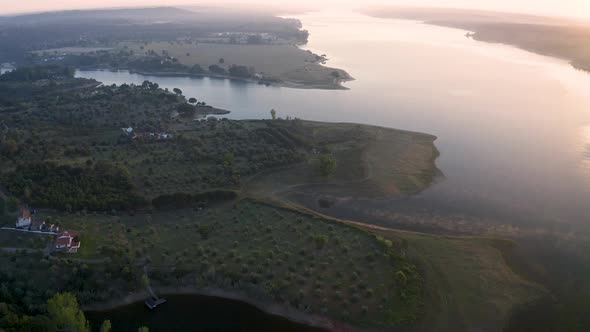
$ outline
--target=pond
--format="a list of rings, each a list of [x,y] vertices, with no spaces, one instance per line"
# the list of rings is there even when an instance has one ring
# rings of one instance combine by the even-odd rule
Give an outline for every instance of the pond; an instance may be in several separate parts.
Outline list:
[[[230,331],[256,332],[260,331],[309,332],[326,332],[326,330],[315,328],[292,322],[284,318],[267,314],[253,306],[242,302],[214,297],[195,295],[169,295],[164,297],[169,301],[157,307],[154,311],[150,311],[145,305],[143,301],[106,311],[96,312],[86,312],[86,316],[96,331],[105,319],[111,320],[113,331],[135,331],[142,326],[149,327],[150,332],[197,331],[213,331],[217,332]]]

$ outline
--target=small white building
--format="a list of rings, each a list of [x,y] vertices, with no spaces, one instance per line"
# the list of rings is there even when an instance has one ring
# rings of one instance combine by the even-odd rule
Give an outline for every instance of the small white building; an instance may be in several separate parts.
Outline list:
[[[18,219],[17,220],[16,224],[16,228],[21,228],[23,229],[28,228],[31,226],[32,220],[30,211],[27,209],[23,209],[20,214]]]

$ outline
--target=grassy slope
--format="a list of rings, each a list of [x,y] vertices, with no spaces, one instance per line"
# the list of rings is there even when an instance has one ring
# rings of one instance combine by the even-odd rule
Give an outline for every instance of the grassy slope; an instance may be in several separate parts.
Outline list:
[[[180,210],[143,215],[114,217],[102,215],[77,216],[73,215],[57,216],[64,226],[81,231],[83,247],[80,253],[67,256],[75,258],[100,259],[110,256],[113,248],[124,248],[138,263],[149,257],[150,276],[154,286],[182,285],[186,287],[218,287],[236,291],[255,290],[250,296],[261,296],[279,303],[284,303],[307,312],[318,313],[363,326],[393,326],[407,324],[415,319],[420,311],[420,281],[412,265],[403,259],[388,256],[386,246],[370,234],[357,228],[288,208],[248,199],[199,210]],[[408,282],[400,285],[394,274],[404,269]],[[318,244],[318,237],[325,237],[325,242]],[[209,231],[203,236],[204,227]]]
[[[78,215],[57,215],[64,227],[81,231],[83,247],[79,253],[68,257],[101,260],[122,249],[139,262],[150,256],[152,283],[157,286],[179,285],[202,287],[221,287],[210,278],[223,276],[225,282],[220,286],[239,290],[249,288],[233,283],[238,280],[261,286],[264,294],[270,295],[276,302],[285,303],[305,311],[321,313],[362,326],[389,326],[401,324],[418,331],[466,331],[474,328],[483,331],[499,331],[509,313],[519,305],[532,301],[547,294],[540,286],[525,280],[511,270],[496,240],[470,237],[445,237],[415,233],[382,230],[366,227],[364,232],[355,227],[341,225],[339,220],[320,217],[293,209],[246,199],[234,204],[224,204],[201,210],[182,210],[132,216]],[[407,258],[392,262],[379,256],[384,252],[383,246],[367,233],[390,239],[396,252]],[[395,272],[406,268],[409,261],[418,266],[422,278],[410,275],[410,282],[404,287],[395,279]],[[318,247],[315,237],[323,235],[328,239],[323,247]],[[199,230],[208,226],[209,234],[204,238]],[[415,290],[423,287],[424,298],[415,295]],[[410,323],[419,316],[419,324]],[[362,313],[365,306],[370,314]]]
[[[336,170],[328,177],[322,177],[317,170],[317,158],[311,158],[309,162],[283,170],[268,172],[252,179],[247,185],[248,189],[261,195],[280,192],[285,193],[295,190],[317,195],[376,197],[405,195],[418,192],[428,187],[439,173],[434,162],[439,153],[433,143],[436,137],[429,135],[371,126],[351,124],[330,124],[306,121],[304,128],[298,135],[306,138],[311,144],[329,149],[337,162]]]
[[[500,331],[512,310],[517,306],[534,300],[546,294],[542,287],[525,280],[514,272],[505,262],[501,252],[493,247],[493,240],[481,238],[442,237],[410,233],[398,233],[394,235],[408,241],[408,255],[419,263],[424,273],[426,289],[426,316],[420,329],[426,331],[459,331],[463,330]]]

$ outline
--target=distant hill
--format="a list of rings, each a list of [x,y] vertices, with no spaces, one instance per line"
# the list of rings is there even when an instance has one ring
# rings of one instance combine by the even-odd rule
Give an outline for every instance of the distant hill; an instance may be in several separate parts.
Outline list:
[[[89,10],[63,11],[0,17],[0,62],[22,62],[27,52],[35,50],[75,46],[112,46],[122,41],[131,40],[176,40],[182,37],[197,37],[220,32],[270,33],[285,39],[301,38],[300,29],[301,25],[298,20],[278,18],[266,13],[207,7],[199,7],[189,10],[172,7],[148,8]]]
[[[519,14],[486,11],[451,9],[421,8],[387,6],[385,7],[376,7],[365,11],[365,13],[376,17],[418,20],[434,25],[457,28],[473,32],[469,36],[473,39],[486,42],[508,44],[534,53],[556,57],[567,60],[575,67],[579,69],[590,71],[590,49],[588,45],[590,38],[590,22],[581,21],[572,19],[547,17]]]
[[[193,21],[198,19],[198,14],[194,12],[172,7],[156,7],[152,8],[109,9],[91,10],[78,10],[40,13],[0,17],[0,25],[24,25],[79,24],[90,23],[127,22],[127,23],[140,22],[149,22],[165,20],[174,21]]]

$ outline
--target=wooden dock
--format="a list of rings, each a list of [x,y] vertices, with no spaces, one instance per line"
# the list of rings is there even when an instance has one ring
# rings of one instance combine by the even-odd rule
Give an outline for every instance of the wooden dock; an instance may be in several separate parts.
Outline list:
[[[163,298],[158,297],[155,293],[151,287],[152,286],[147,285],[147,289],[151,296],[145,301],[145,305],[151,310],[153,310],[158,306],[167,302],[167,300]]]
[[[145,301],[145,305],[151,310],[153,310],[158,306],[167,302],[167,300],[163,298],[153,297],[151,297]]]
[[[152,288],[149,284],[149,282],[147,282],[145,286],[149,294],[150,294],[150,298],[149,298],[144,302],[147,307],[151,310],[153,310],[158,306],[167,302],[167,300],[163,298],[158,297],[155,293]],[[147,279],[148,269],[147,271],[147,266],[144,266],[144,271],[146,279]]]

